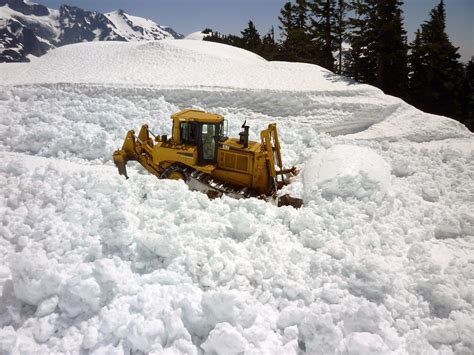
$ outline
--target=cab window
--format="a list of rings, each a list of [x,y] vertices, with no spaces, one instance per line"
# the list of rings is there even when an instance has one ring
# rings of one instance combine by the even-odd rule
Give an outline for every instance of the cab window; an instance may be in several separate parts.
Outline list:
[[[227,139],[228,135],[228,124],[227,120],[223,120],[216,128],[218,129],[218,133],[219,141],[224,141]]]
[[[202,148],[202,162],[214,162],[216,158],[216,152],[217,154],[216,145],[216,138],[218,138],[216,130],[219,126],[215,124],[202,124],[201,144]]]
[[[181,140],[186,143],[197,143],[197,140],[198,126],[196,123],[192,122],[184,122],[180,124],[181,136]]]

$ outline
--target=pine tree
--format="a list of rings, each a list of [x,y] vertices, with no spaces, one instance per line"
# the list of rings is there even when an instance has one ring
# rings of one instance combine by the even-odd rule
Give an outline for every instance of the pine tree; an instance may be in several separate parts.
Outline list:
[[[278,50],[278,46],[275,40],[274,28],[272,27],[268,33],[262,38],[262,44],[261,49],[259,54],[263,57],[268,60],[272,60],[276,57]]]
[[[297,0],[295,5],[293,5],[289,2],[286,3],[280,12],[279,19],[281,23],[279,27],[283,38],[277,58],[281,60],[297,62],[312,62],[313,45],[307,32],[308,22],[307,7],[306,0]]]
[[[294,61],[296,57],[294,53],[293,34],[295,32],[296,26],[292,4],[288,1],[281,10],[278,18],[280,22],[279,28],[280,28],[282,39],[282,44],[279,51],[278,56],[278,60],[290,61]]]
[[[223,43],[223,36],[218,32],[211,31],[209,36],[204,37],[203,39],[204,41],[208,41],[220,43]]]
[[[375,51],[377,54],[377,86],[382,89],[385,93],[394,95],[400,97],[405,97],[408,84],[408,68],[407,55],[406,32],[403,28],[401,7],[404,2],[397,0],[387,0],[382,3],[379,3],[377,7],[375,26],[379,33],[379,35],[375,43]]]
[[[203,40],[206,41],[215,42],[229,45],[242,48],[243,46],[242,42],[242,38],[239,37],[234,35],[228,34],[230,35],[224,35],[218,32],[213,32],[208,36],[204,37]]]
[[[337,41],[335,34],[337,16],[336,15],[336,11],[335,0],[314,0],[308,4],[312,14],[311,21],[310,35],[313,42],[317,48],[316,56],[315,60],[316,64],[320,65],[329,70],[334,71],[334,62],[333,51],[337,49],[336,45]]]
[[[241,37],[234,35],[230,34],[226,36],[225,37],[225,44],[241,48],[245,48],[244,47],[243,41]]]
[[[425,49],[423,46],[421,36],[421,31],[417,30],[414,41],[410,44],[410,54],[408,58],[409,66],[409,93],[410,101],[417,106],[420,106],[425,99],[423,98],[425,94],[425,89],[427,85],[426,80],[427,79],[426,66],[424,63],[425,59]]]
[[[377,86],[382,89],[385,93],[399,96],[403,96],[406,91],[408,77],[407,58],[406,33],[403,28],[401,7],[403,2],[399,0],[352,0],[351,8],[356,16],[348,19],[351,30],[350,37],[351,50],[346,58],[348,62],[348,74],[359,81]]]
[[[462,92],[461,109],[462,107],[462,117],[461,122],[465,124],[471,131],[474,131],[474,59],[471,59],[468,63],[465,68],[464,81]]]
[[[354,1],[354,0],[350,3],[349,8],[353,16],[348,19],[348,27],[349,29],[348,38],[350,45],[350,50],[345,54],[346,66],[344,73],[348,76],[353,78],[357,81],[374,85],[376,84],[376,78],[375,67],[376,69],[375,53],[369,51],[371,43],[375,41],[373,27],[373,10],[365,0]]]
[[[242,48],[243,48],[256,53],[260,51],[262,43],[261,40],[260,36],[253,22],[250,20],[248,23],[248,27],[241,32],[242,35],[241,40],[241,44]]]
[[[305,0],[296,0],[296,2],[294,6],[293,7],[293,11],[295,15],[295,27],[302,32],[306,32],[307,27],[308,15],[308,10],[307,1]]]
[[[430,13],[430,19],[421,26],[421,33],[418,46],[418,53],[415,57],[412,52],[410,59],[412,72],[410,80],[411,95],[412,101],[416,106],[428,112],[459,119],[461,118],[461,91],[463,80],[463,68],[459,60],[460,56],[457,52],[458,48],[452,45],[445,31],[446,23],[446,15],[444,1],[442,0]],[[419,66],[421,75],[414,75],[413,68]]]
[[[342,75],[343,69],[343,53],[344,51],[343,46],[346,39],[346,32],[347,22],[345,18],[347,10],[347,5],[345,0],[338,0],[337,6],[335,14],[336,14],[336,18],[334,31],[335,35],[335,40],[338,53],[337,68],[337,73]]]

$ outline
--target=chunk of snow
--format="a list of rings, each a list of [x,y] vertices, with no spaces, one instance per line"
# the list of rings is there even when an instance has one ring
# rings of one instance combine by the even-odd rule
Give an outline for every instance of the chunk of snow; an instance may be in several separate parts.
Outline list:
[[[442,344],[451,344],[459,341],[459,333],[454,324],[450,323],[437,325],[430,327],[427,331],[427,338],[430,343],[437,347],[438,347]]]
[[[86,331],[83,338],[81,346],[85,349],[90,349],[94,347],[97,344],[98,340],[98,335],[99,335],[98,331],[96,327],[88,327]]]
[[[100,287],[95,280],[96,279],[90,277],[83,279],[78,276],[70,279],[62,285],[59,295],[59,308],[63,311],[70,317],[74,317],[80,314],[86,314],[96,312],[100,307],[100,302],[101,292]]]
[[[344,319],[344,331],[348,334],[354,332],[361,332],[376,333],[380,330],[381,324],[381,317],[380,312],[377,307],[374,303],[364,302],[358,309],[355,313],[351,313],[348,317]]]
[[[213,327],[219,323],[225,323],[234,324],[236,323],[237,313],[236,304],[238,301],[235,296],[235,295],[229,292],[212,292],[204,295],[204,296],[201,302],[203,310],[207,317],[209,324]]]
[[[208,337],[201,347],[207,353],[213,353],[219,355],[226,355],[239,354],[245,351],[247,346],[247,342],[245,339],[234,327],[227,323],[219,323],[210,333]]]
[[[459,219],[455,216],[453,214],[445,213],[435,228],[435,238],[439,239],[450,238],[455,238],[461,235],[461,225]]]
[[[57,268],[57,263],[54,261],[50,261],[42,249],[38,250],[25,249],[24,251],[13,256],[10,261],[10,268],[12,275],[13,284],[16,297],[26,303],[33,305],[37,305],[47,298],[56,295],[58,289],[61,281]]]
[[[431,282],[427,281],[425,282],[420,282],[418,288],[425,299],[429,302],[432,313],[439,317],[445,318],[449,316],[452,311],[460,309],[462,305],[462,301],[456,289],[452,289],[446,285],[440,284],[435,284]]]
[[[427,201],[431,202],[435,202],[439,201],[440,196],[440,192],[438,188],[432,184],[427,184],[422,187],[422,198]]]
[[[413,174],[413,171],[408,160],[407,160],[403,158],[401,159],[397,159],[393,161],[391,165],[392,167],[392,173],[397,177],[406,177]]]
[[[391,180],[390,175],[390,167],[385,160],[371,149],[357,146],[345,145],[336,145],[315,155],[305,164],[304,171],[305,199],[307,202],[316,198],[319,191],[324,198],[331,199],[335,197],[365,199],[363,198],[379,201],[383,198],[389,189]]]
[[[18,343],[18,336],[15,330],[12,326],[8,326],[0,328],[0,352],[7,354],[15,352],[12,350],[14,350]]]
[[[51,297],[42,301],[39,305],[35,313],[35,315],[39,317],[43,317],[52,313],[56,308],[58,304],[58,299],[57,295],[55,295]]]
[[[373,354],[373,355],[385,353],[389,353],[389,349],[383,341],[379,335],[365,332],[356,332],[348,335],[344,342],[345,344],[345,353],[353,355],[368,355]]]
[[[48,341],[53,335],[56,329],[57,315],[51,315],[53,316],[43,317],[39,319],[33,331],[33,335],[36,342],[40,343],[44,343]]]
[[[332,318],[328,313],[324,315],[308,315],[299,326],[299,331],[300,331],[306,352],[312,354],[326,354],[335,353],[342,339],[342,333],[339,328],[334,325]]]

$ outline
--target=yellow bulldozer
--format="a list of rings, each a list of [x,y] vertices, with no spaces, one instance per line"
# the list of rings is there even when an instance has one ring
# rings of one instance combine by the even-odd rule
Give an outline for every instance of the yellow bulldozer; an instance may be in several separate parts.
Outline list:
[[[122,148],[113,152],[113,160],[120,174],[128,178],[126,167],[127,161],[137,161],[148,171],[161,179],[181,179],[192,189],[206,193],[211,198],[219,197],[224,194],[236,198],[248,197],[271,198],[275,199],[277,191],[290,181],[288,180],[298,172],[295,168],[283,169],[280,147],[276,124],[269,124],[268,128],[260,132],[261,143],[249,141],[249,126],[244,123],[238,138],[227,138],[227,122],[222,115],[191,109],[186,109],[172,115],[172,138],[162,135],[155,136],[146,124],[142,126],[138,135],[132,130],[127,133]],[[302,204],[301,200],[286,195],[278,198],[278,206],[289,205],[299,208]]]

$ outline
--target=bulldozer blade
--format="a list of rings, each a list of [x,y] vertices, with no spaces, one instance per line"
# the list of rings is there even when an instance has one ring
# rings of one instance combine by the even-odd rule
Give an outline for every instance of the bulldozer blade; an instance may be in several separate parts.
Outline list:
[[[292,168],[282,169],[277,171],[276,173],[279,174],[287,174],[293,176],[295,176],[299,174],[299,172],[297,168],[295,167],[290,167]]]
[[[114,153],[113,158],[114,162],[118,169],[118,171],[120,175],[124,175],[127,180],[129,178],[127,174],[126,166],[126,162],[123,157],[123,155],[119,152],[121,151],[118,151]]]
[[[285,194],[285,195],[279,197],[278,200],[278,207],[285,206],[291,206],[297,209],[301,207],[303,204],[303,200],[298,198],[291,197],[289,194]]]
[[[127,180],[129,179],[129,178],[127,174],[126,165],[122,163],[123,164],[117,165],[118,170],[120,175],[124,175]]]

